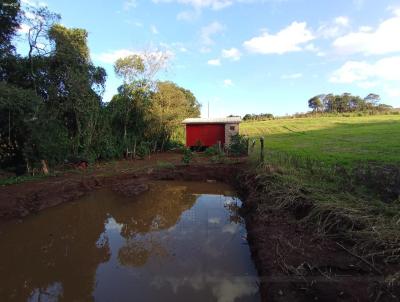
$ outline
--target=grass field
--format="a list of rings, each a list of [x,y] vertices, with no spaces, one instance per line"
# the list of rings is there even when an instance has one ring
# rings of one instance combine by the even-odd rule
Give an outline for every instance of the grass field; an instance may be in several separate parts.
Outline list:
[[[355,243],[353,250],[360,255],[368,255],[374,252],[383,252],[396,251],[390,257],[400,263],[400,189],[400,115],[382,115],[378,116],[344,117],[319,117],[243,122],[240,126],[240,132],[252,138],[264,137],[266,146],[264,163],[259,163],[259,141],[250,155],[256,165],[258,184],[264,191],[263,201],[258,206],[259,210],[268,213],[270,207],[295,210],[310,202],[313,206],[312,211],[302,221],[316,229],[323,236],[333,236],[337,239]]]
[[[321,117],[313,118],[281,119],[262,121],[243,122],[240,126],[240,132],[253,138],[264,136],[267,151],[280,151],[291,155],[303,157],[331,164],[337,164],[350,165],[356,162],[372,161],[386,163],[400,163],[400,115],[381,115],[379,116],[345,117]]]

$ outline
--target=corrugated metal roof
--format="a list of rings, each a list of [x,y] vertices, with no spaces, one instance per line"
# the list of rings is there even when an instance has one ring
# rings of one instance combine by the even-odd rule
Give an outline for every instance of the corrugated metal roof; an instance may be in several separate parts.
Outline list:
[[[241,122],[241,118],[239,117],[228,117],[224,118],[188,118],[182,121],[183,124],[198,124],[217,123],[225,124],[232,123],[239,123]]]

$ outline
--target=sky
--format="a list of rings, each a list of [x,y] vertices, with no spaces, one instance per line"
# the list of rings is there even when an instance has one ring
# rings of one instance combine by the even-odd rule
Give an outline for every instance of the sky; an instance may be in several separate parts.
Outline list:
[[[364,97],[370,93],[376,93],[381,96],[382,102],[400,108],[400,0],[141,0],[67,0],[22,0],[23,5],[46,5],[50,10],[61,14],[63,26],[86,29],[89,33],[88,43],[94,64],[105,68],[108,75],[103,100],[108,103],[123,81],[114,74],[113,64],[118,58],[136,53],[162,51],[168,54],[168,68],[157,75],[158,79],[172,81],[185,88],[191,90],[202,105],[202,116],[207,118],[209,105],[209,117],[223,117],[231,114],[243,116],[248,113],[268,113],[283,115],[309,111],[307,101],[313,96],[325,93],[341,94],[347,92]],[[21,25],[20,36],[26,32],[26,27]]]

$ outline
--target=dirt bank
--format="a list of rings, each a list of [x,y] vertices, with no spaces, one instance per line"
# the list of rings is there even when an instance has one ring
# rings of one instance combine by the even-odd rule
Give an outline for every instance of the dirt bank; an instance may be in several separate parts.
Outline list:
[[[339,228],[327,236],[316,232],[316,226],[311,223],[304,223],[315,206],[308,196],[306,191],[293,198],[288,205],[282,207],[276,206],[284,203],[280,194],[265,188],[265,180],[251,172],[243,172],[240,176],[237,185],[242,188],[245,199],[244,215],[248,232],[248,239],[253,257],[261,279],[260,289],[264,301],[394,301],[399,301],[400,293],[399,277],[400,267],[397,263],[388,264],[378,259],[374,262],[358,255],[352,251],[353,242],[346,242],[342,240]],[[336,216],[339,225],[347,223]],[[274,181],[273,172],[270,176],[270,181]]]
[[[263,301],[397,301],[400,294],[398,284],[390,283],[390,279],[399,271],[398,265],[390,265],[379,263],[372,264],[350,251],[350,244],[335,241],[329,237],[318,235],[311,227],[298,222],[309,213],[314,204],[307,199],[306,192],[300,200],[295,200],[296,206],[289,209],[278,209],[271,206],[266,210],[259,207],[260,202],[274,204],[272,200],[266,200],[262,186],[257,176],[248,171],[244,162],[232,164],[214,164],[203,162],[194,163],[188,166],[178,165],[174,156],[175,164],[168,167],[157,165],[147,165],[142,162],[139,170],[125,168],[109,174],[109,169],[97,170],[93,173],[82,175],[69,175],[40,181],[8,186],[0,188],[0,220],[19,218],[62,203],[74,200],[91,191],[104,187],[109,187],[116,192],[129,196],[134,196],[148,189],[148,182],[152,180],[186,180],[201,181],[214,180],[227,183],[238,189],[245,204],[243,211],[246,221],[250,247],[261,281],[260,288]]]
[[[230,183],[232,183],[240,168],[244,164],[232,164],[228,165],[218,164],[196,163],[189,166],[182,165],[176,162],[176,156],[168,159],[170,159],[168,168],[158,165],[154,161],[137,161],[135,168],[127,169],[129,162],[125,162],[126,164],[124,169],[114,170],[106,169],[102,167],[90,172],[79,174],[66,174],[62,176],[49,178],[39,181],[28,182],[0,187],[0,222],[6,220],[17,218],[21,218],[59,204],[75,200],[89,192],[104,187],[109,187],[113,190],[127,196],[132,196],[137,195],[148,189],[147,183],[151,180],[196,180],[201,181],[210,179]]]

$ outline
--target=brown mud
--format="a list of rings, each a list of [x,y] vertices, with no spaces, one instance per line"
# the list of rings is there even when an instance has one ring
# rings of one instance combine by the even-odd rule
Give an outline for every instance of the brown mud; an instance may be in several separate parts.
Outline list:
[[[107,169],[81,175],[68,175],[40,181],[0,187],[0,221],[19,218],[62,203],[72,201],[94,190],[107,187],[126,196],[135,196],[148,189],[148,182],[152,180],[212,181],[228,183],[238,190],[244,203],[243,214],[245,218],[251,252],[261,280],[260,290],[263,301],[399,301],[400,293],[398,284],[391,284],[385,278],[399,271],[399,266],[375,263],[372,267],[350,252],[346,247],[327,237],[320,236],[310,228],[298,223],[298,219],[302,217],[307,209],[301,208],[293,212],[284,210],[272,209],[268,212],[260,212],[257,206],[259,199],[257,178],[250,176],[243,161],[239,161],[233,164],[213,164],[205,162],[199,162],[188,165],[177,165],[179,161],[175,154],[168,159],[175,164],[167,168],[156,167],[157,159],[152,159],[153,165],[147,165],[145,161],[139,162],[140,167],[122,170],[117,168],[111,173],[104,173]],[[126,167],[125,161],[117,165]]]

